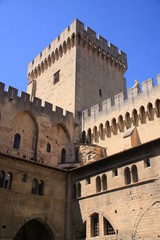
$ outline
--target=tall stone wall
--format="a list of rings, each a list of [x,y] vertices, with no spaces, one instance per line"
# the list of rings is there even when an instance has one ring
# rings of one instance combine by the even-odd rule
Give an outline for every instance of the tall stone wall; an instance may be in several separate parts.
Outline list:
[[[61,157],[62,149],[65,149],[65,162],[72,162],[75,160],[74,149],[74,136],[73,129],[74,123],[73,114],[67,111],[63,112],[63,108],[56,107],[53,110],[53,105],[47,102],[44,103],[44,106],[41,105],[42,100],[35,97],[30,102],[30,95],[26,93],[22,92],[20,96],[18,96],[18,90],[9,86],[8,91],[4,91],[4,84],[0,83],[0,88],[0,135],[1,133],[0,143],[1,151],[16,156],[21,157],[25,159],[31,159],[53,165],[57,165],[61,163]],[[20,138],[20,146],[14,146],[15,142],[15,137],[17,133]]]
[[[61,170],[56,169],[40,164],[36,164],[34,161],[30,162],[10,157],[6,155],[0,155],[0,172],[3,171],[5,178],[7,180],[7,174],[10,173],[12,177],[10,188],[6,188],[6,180],[4,182],[3,188],[0,188],[0,202],[1,206],[0,211],[1,218],[0,219],[0,239],[4,240],[5,239],[9,240],[14,239],[19,230],[26,224],[32,220],[35,220],[43,225],[46,230],[51,232],[52,239],[58,239],[60,240],[69,239],[71,238],[66,236],[69,234],[69,221],[67,216],[68,212],[67,206],[68,206],[66,182],[66,172]],[[39,195],[39,187],[36,192],[33,193],[33,188],[35,188],[33,180],[37,181],[38,185],[43,181],[44,186],[43,191]],[[25,232],[25,236],[27,236],[29,232]],[[28,230],[33,232],[33,229]]]
[[[159,215],[160,203],[160,197],[158,188],[160,181],[160,175],[159,171],[160,167],[160,162],[159,139],[153,143],[145,144],[129,150],[120,154],[116,154],[101,161],[90,164],[76,170],[72,170],[72,191],[74,193],[76,185],[76,194],[72,195],[72,209],[73,239],[95,239],[96,235],[92,232],[98,233],[97,239],[123,239],[127,240],[136,239],[142,239],[146,240],[159,238],[159,229],[160,219]],[[98,214],[98,225],[95,224],[93,220],[96,214]],[[106,220],[109,222],[113,229],[111,232],[111,226],[106,231]],[[147,221],[150,223],[148,227]],[[99,230],[96,232],[96,227]]]
[[[128,90],[128,98],[126,99],[124,98],[124,94],[122,93],[117,94],[114,98],[114,103],[109,99],[103,101],[87,110],[83,111],[82,116],[82,130],[86,135],[87,141],[89,141],[100,146],[105,147],[107,151],[107,155],[113,154],[117,152],[122,151],[148,141],[150,141],[159,137],[159,130],[158,132],[160,121],[160,103],[159,92],[160,88],[159,81],[159,74],[157,78],[158,85],[153,86],[153,78],[147,80],[142,83],[142,92],[139,92],[139,87],[134,87]]]

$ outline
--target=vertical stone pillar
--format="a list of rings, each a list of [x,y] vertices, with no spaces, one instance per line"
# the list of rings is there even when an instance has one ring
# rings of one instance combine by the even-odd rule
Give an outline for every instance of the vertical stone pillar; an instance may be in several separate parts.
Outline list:
[[[91,236],[91,217],[89,217],[86,221],[86,239],[89,239]]]
[[[99,216],[99,235],[100,237],[104,236],[104,226],[103,217],[100,213]]]

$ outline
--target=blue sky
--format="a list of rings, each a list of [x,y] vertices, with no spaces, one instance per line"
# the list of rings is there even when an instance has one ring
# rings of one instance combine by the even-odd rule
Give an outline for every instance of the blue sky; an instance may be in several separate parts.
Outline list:
[[[82,0],[78,1],[72,0],[65,1],[51,0],[0,0],[0,82],[4,82],[6,86],[10,85],[26,92],[28,82],[27,77],[27,73],[28,63],[33,59],[50,43],[76,18],[80,20],[95,31],[102,36],[122,50],[127,53],[128,63],[128,69],[125,75],[127,82],[127,88],[133,86],[136,79],[141,82],[153,76],[156,85],[156,75],[160,73],[160,0],[98,0]]]

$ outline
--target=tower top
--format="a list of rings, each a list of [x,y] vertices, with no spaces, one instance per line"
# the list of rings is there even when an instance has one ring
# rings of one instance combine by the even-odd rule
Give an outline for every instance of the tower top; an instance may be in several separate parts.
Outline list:
[[[72,39],[74,42],[75,38],[78,42],[78,38],[84,39],[83,40],[83,44],[86,43],[91,47],[98,50],[98,52],[104,54],[102,55],[106,55],[107,58],[111,58],[112,61],[115,60],[115,62],[120,64],[120,65],[124,67],[125,71],[127,68],[127,56],[124,52],[120,50],[118,52],[118,48],[98,34],[98,37],[96,33],[96,32],[87,26],[85,30],[84,25],[80,20],[76,19],[70,24],[72,25],[69,26],[54,40],[41,52],[39,54],[36,58],[29,63],[28,68],[28,78],[30,82],[30,77],[32,74],[36,74],[37,70],[43,65],[48,64],[48,63],[52,57],[61,51],[66,47],[66,45],[70,44]]]

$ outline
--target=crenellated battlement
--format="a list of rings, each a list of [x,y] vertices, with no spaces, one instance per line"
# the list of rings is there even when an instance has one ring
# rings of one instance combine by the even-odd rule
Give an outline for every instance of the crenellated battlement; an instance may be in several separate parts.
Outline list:
[[[22,108],[26,110],[29,110],[33,112],[38,114],[42,113],[43,114],[48,115],[54,118],[55,116],[63,119],[73,117],[73,113],[69,112],[70,111],[65,111],[61,108],[57,106],[45,101],[43,105],[42,102],[42,100],[36,97],[33,98],[33,100],[32,102],[29,94],[22,91],[21,92],[19,97],[18,94],[18,89],[17,89],[13,87],[9,86],[7,91],[5,91],[5,84],[0,82],[0,102],[5,101],[6,104],[6,100],[7,101],[17,105],[19,107],[17,108]]]
[[[68,51],[74,46],[78,45],[94,52],[96,52],[98,57],[100,56],[104,59],[109,63],[119,67],[124,73],[127,68],[127,56],[124,52],[120,50],[118,52],[118,48],[109,42],[100,35],[96,36],[96,32],[87,26],[84,30],[84,24],[76,19],[71,23],[70,28],[69,26],[53,41],[33,60],[29,63],[28,68],[28,76],[29,82],[35,78],[39,75],[46,69],[52,65],[56,61],[60,58]]]
[[[140,86],[136,85],[129,89],[128,90],[128,97],[125,99],[124,93],[122,92],[116,95],[115,95],[113,99],[110,98],[103,101],[82,112],[83,120],[83,124],[91,120],[91,118],[94,122],[98,122],[99,118],[101,118],[101,116],[107,115],[107,118],[113,117],[113,116],[116,111],[121,112],[121,113],[127,109],[132,105],[131,111],[132,109],[133,111],[134,104],[135,106],[137,101],[138,102],[140,97],[141,98],[147,100],[150,98],[155,98],[159,96],[160,86],[160,74],[158,74],[157,77],[157,84],[155,87],[153,83],[153,78],[146,80],[141,84],[142,92],[140,90]]]

